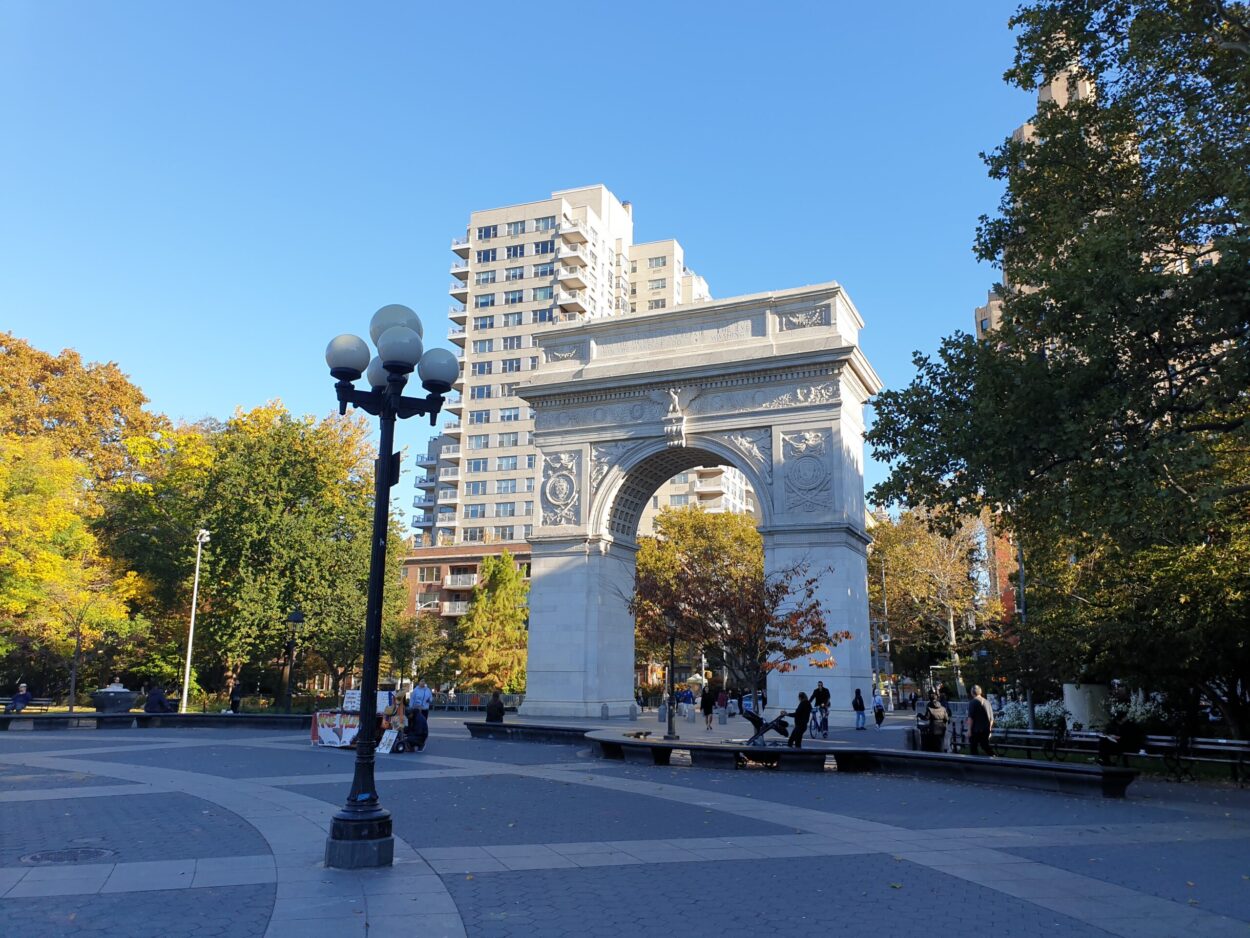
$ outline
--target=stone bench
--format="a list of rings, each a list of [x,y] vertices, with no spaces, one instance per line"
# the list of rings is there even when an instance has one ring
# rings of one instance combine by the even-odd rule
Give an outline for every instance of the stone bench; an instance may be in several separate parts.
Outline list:
[[[120,713],[98,713],[88,710],[82,712],[28,716],[23,713],[0,715],[0,731],[11,730],[39,731],[77,729],[187,728],[273,729],[308,730],[312,719],[310,714],[211,714],[188,713],[150,714],[139,711]]]
[[[687,752],[694,767],[737,769],[749,763],[753,763],[784,771],[824,772],[827,751],[792,749],[782,746],[749,746],[739,743],[714,743],[656,738],[647,733],[622,733],[610,730],[586,732],[587,739],[598,744],[602,758],[641,764],[670,766],[674,751]]]
[[[847,773],[870,772],[997,784],[1074,794],[1101,793],[1103,797],[1124,798],[1129,785],[1138,775],[1137,770],[1091,764],[1073,764],[1022,759],[993,758],[944,753],[934,753],[873,749],[839,749],[834,753],[838,771]]]
[[[567,744],[584,742],[586,732],[584,727],[522,723],[489,723],[482,721],[463,721],[474,739],[487,739]]]

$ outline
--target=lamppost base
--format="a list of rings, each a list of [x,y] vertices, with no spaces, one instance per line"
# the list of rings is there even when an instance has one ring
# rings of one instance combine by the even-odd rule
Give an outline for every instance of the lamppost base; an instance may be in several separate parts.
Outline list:
[[[385,867],[393,865],[394,845],[391,814],[384,809],[378,808],[372,811],[356,813],[345,810],[339,812],[332,818],[330,833],[326,841],[325,866],[329,868],[355,869]]]

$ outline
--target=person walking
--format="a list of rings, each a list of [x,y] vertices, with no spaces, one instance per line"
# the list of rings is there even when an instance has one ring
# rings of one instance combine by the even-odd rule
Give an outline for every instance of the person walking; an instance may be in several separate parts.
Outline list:
[[[935,691],[929,691],[927,707],[917,716],[917,722],[920,733],[922,751],[939,753],[944,751],[945,738],[950,718],[949,712],[941,703]]]
[[[716,697],[710,686],[705,685],[700,699],[700,708],[705,720],[705,731],[711,731],[713,728],[713,717],[716,701]]]
[[[242,701],[244,695],[242,682],[236,679],[230,694],[230,709],[232,713],[237,714],[241,711]]]
[[[428,721],[433,695],[425,680],[421,679],[418,685],[414,687],[409,696],[409,710],[420,710],[423,717]]]
[[[812,706],[806,692],[799,692],[798,696],[799,702],[792,716],[793,722],[793,728],[788,738],[787,745],[791,747],[801,749],[804,735],[807,731],[812,714]]]
[[[855,730],[866,730],[866,706],[860,689],[857,688],[854,693],[854,697],[852,703],[852,707],[855,713]]]
[[[993,711],[989,703],[984,697],[980,685],[974,685],[971,690],[972,698],[968,705],[966,722],[969,736],[969,754],[976,756],[980,748],[984,748],[986,755],[991,757],[995,755],[990,740],[994,719]]]
[[[876,728],[880,730],[884,721],[885,713],[885,705],[879,689],[875,689],[872,704]]]

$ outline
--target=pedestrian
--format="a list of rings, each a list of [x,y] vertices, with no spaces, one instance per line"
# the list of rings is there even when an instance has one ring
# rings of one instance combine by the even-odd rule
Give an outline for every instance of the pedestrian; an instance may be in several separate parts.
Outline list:
[[[874,690],[872,705],[876,727],[879,731],[884,721],[885,713],[885,705],[879,689]]]
[[[496,689],[492,694],[491,698],[486,707],[485,722],[503,724],[505,709],[502,701],[500,692]]]
[[[976,756],[980,747],[984,748],[986,755],[991,757],[995,755],[990,743],[990,738],[994,722],[993,710],[982,694],[982,689],[978,684],[971,688],[972,698],[968,705],[966,722],[969,736],[969,754]]]
[[[32,697],[25,683],[19,683],[17,694],[14,694],[6,706],[4,712],[8,713],[21,712],[30,704]]]
[[[862,696],[861,690],[857,688],[854,693],[854,697],[852,703],[852,707],[855,713],[855,730],[866,730],[866,709],[865,702]]]
[[[787,746],[801,749],[803,737],[807,730],[812,714],[812,706],[806,692],[799,692],[798,696],[799,702],[792,716],[794,725],[787,742]]]
[[[167,699],[164,690],[159,684],[155,684],[147,695],[143,709],[145,713],[169,713],[175,710],[173,703]]]
[[[407,719],[406,736],[406,745],[413,751],[420,752],[424,750],[429,735],[428,722],[423,710],[418,707],[410,708]]]
[[[917,718],[917,722],[920,733],[922,751],[943,753],[946,734],[950,716],[949,712],[941,703],[935,691],[930,691],[927,705]]]
[[[710,686],[705,685],[700,700],[700,708],[705,720],[705,731],[711,731],[713,727],[713,716],[716,703],[716,698],[712,689]]]
[[[433,693],[422,678],[417,686],[413,688],[409,696],[409,710],[420,710],[424,718],[428,721],[430,707],[432,702]]]
[[[916,713],[917,708],[918,696],[914,689],[913,691],[910,692],[910,702],[911,710]]]
[[[722,688],[719,692],[716,699],[716,706],[722,710],[726,710],[728,706],[729,696],[728,692]]]
[[[943,707],[949,707],[949,694],[944,683],[939,685],[938,694],[938,698]]]
[[[231,690],[230,697],[230,709],[232,713],[237,714],[241,711],[242,700],[244,695],[242,683],[236,680]]]
[[[828,739],[828,717],[831,701],[830,691],[823,685],[823,681],[818,681],[817,686],[813,691],[810,698],[814,711],[814,715],[818,720],[818,727],[822,734],[822,738]]]

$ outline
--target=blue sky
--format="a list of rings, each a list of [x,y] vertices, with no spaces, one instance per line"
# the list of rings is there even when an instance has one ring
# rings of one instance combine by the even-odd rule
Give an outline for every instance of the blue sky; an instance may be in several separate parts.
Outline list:
[[[6,0],[0,17],[0,326],[51,352],[73,346],[88,360],[115,360],[150,397],[153,408],[189,421],[280,398],[295,412],[325,414],[333,409],[333,389],[321,356],[328,338],[344,330],[364,334],[374,308],[401,301],[422,313],[428,338],[445,345],[450,237],[463,233],[469,211],[544,197],[552,190],[600,182],[634,204],[636,240],[677,237],[717,297],[838,279],[866,317],[863,348],[890,387],[910,379],[912,350],[932,351],[945,333],[966,329],[996,271],[975,261],[970,248],[978,215],[993,211],[1000,194],[978,159],[1032,113],[1032,97],[1001,83],[1014,46],[1006,22],[1016,4],[994,0],[894,3],[586,3],[558,7],[503,3],[84,2]],[[398,442],[422,450],[428,429],[414,419],[400,427]],[[869,465],[868,484],[881,479],[882,467]]]

